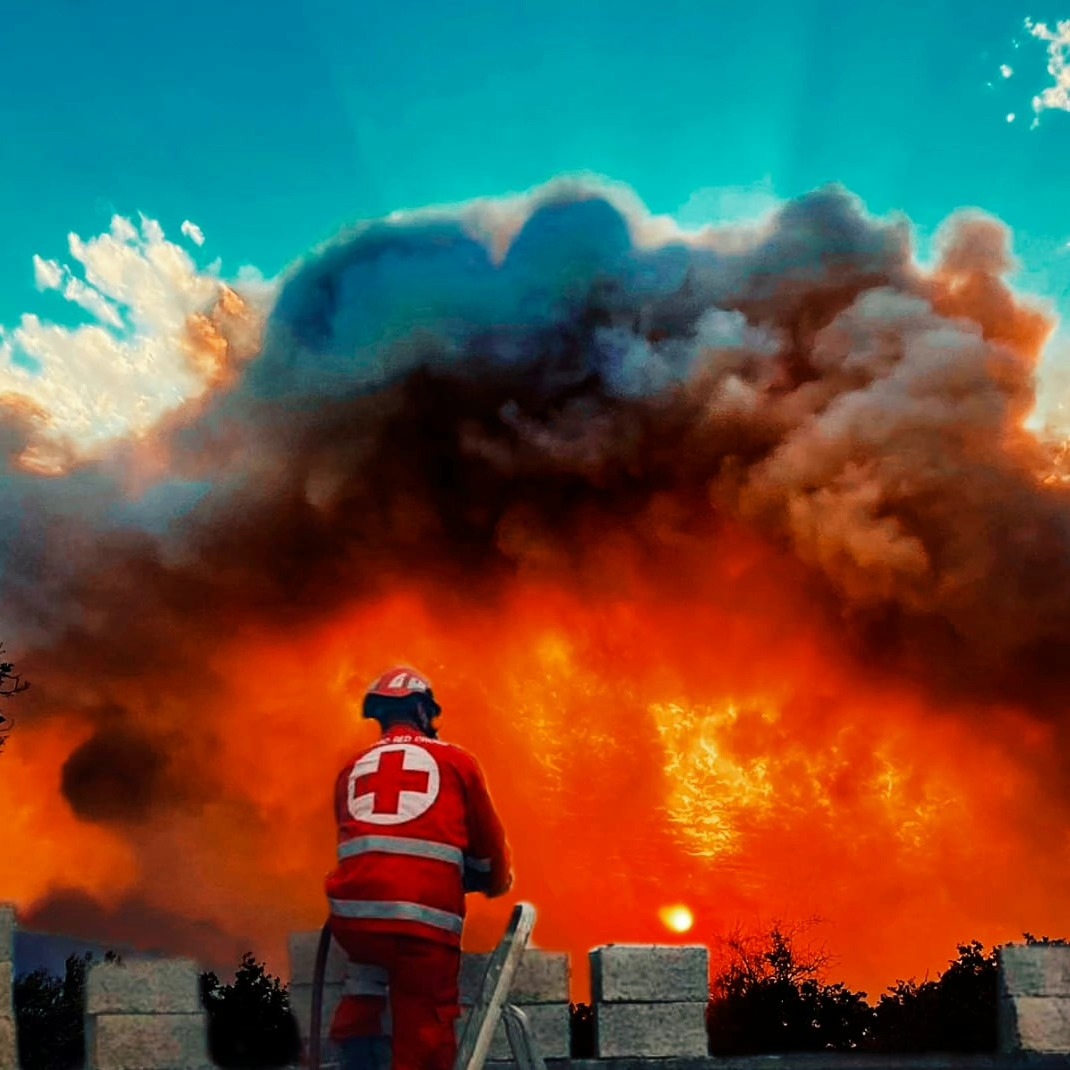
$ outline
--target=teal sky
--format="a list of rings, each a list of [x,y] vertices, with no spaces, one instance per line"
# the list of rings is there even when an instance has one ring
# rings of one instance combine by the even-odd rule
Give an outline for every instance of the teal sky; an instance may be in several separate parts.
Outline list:
[[[195,221],[208,236],[199,261],[221,257],[225,274],[249,262],[270,276],[347,223],[400,208],[524,190],[563,172],[592,171],[629,184],[655,212],[715,213],[734,201],[696,190],[754,188],[787,197],[835,180],[859,194],[873,212],[904,211],[926,235],[954,209],[974,205],[997,215],[1013,227],[1024,287],[1064,303],[1070,293],[1070,207],[1065,178],[1070,149],[1070,114],[1047,110],[1034,130],[1031,97],[1048,84],[1046,45],[1024,31],[1025,17],[1053,23],[1070,15],[1067,7],[969,0],[864,4],[843,0],[732,4],[703,0],[547,0],[504,4],[497,0],[253,3],[40,0],[20,7],[0,41],[0,177],[5,193],[6,239],[0,249],[0,324],[13,325],[26,310],[61,319],[72,314],[59,295],[35,292],[32,254],[65,259],[68,231],[87,237],[105,229],[112,213],[156,217],[174,239],[184,218]]]

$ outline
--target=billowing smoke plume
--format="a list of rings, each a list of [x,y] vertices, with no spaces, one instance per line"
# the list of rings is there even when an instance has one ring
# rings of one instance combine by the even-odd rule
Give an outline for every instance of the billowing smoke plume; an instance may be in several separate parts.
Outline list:
[[[819,904],[832,921],[859,916],[858,897],[897,903],[905,872],[943,881],[933,858],[954,849],[941,806],[961,824],[985,820],[1011,856],[1042,841],[1028,815],[1044,807],[1044,834],[1068,817],[1061,789],[1070,649],[1070,501],[1048,443],[1025,429],[1050,319],[1008,290],[1009,234],[981,215],[950,220],[934,270],[915,263],[908,222],[873,220],[849,194],[829,188],[785,205],[763,225],[683,234],[605,189],[564,183],[510,205],[486,204],[365,226],[317,252],[285,278],[265,325],[230,291],[190,326],[193,347],[217,353],[212,390],[165,416],[152,430],[47,479],[22,469],[33,426],[15,405],[3,436],[9,460],[2,633],[35,683],[33,719],[4,761],[27,811],[18,844],[30,856],[43,827],[88,821],[114,859],[113,881],[91,864],[74,886],[108,905],[134,894],[154,909],[244,934],[256,918],[275,942],[289,925],[314,922],[330,850],[329,779],[357,738],[352,687],[390,660],[417,661],[435,676],[455,734],[485,756],[518,842],[521,877],[545,906],[547,936],[578,946],[637,933],[597,931],[595,903],[618,902],[621,927],[673,888],[717,902],[717,913],[778,907],[787,890],[841,871],[856,890]],[[995,928],[1018,923],[957,877],[950,905],[914,943],[927,956],[965,934],[947,931],[957,894],[962,915]],[[1,870],[12,894],[30,904],[73,882],[44,851],[38,864]],[[1015,797],[947,802],[997,753]],[[851,962],[861,975],[908,970],[890,938]],[[607,845],[596,866],[558,838],[571,821]],[[1043,919],[1061,917],[1038,890],[1022,899]],[[877,786],[912,816],[889,816],[877,806]],[[717,751],[701,766],[687,732]],[[53,786],[75,817],[41,800]],[[923,761],[937,735],[945,755]],[[810,835],[808,856],[788,836]]]

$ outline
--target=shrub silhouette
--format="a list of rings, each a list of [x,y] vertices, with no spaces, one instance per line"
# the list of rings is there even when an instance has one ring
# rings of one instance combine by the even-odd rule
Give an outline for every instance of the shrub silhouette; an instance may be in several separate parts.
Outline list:
[[[283,1066],[298,1062],[301,1046],[297,1023],[291,1013],[288,986],[269,974],[251,953],[246,953],[232,983],[224,986],[213,972],[201,974],[201,996],[208,1015],[208,1043],[212,1060],[219,1066],[230,1068],[246,1068]]]
[[[706,1018],[712,1055],[766,1054],[826,1050],[865,1051],[885,1053],[993,1053],[997,1045],[998,967],[995,948],[986,953],[980,940],[958,945],[958,956],[936,980],[896,982],[871,1008],[864,992],[853,992],[846,985],[824,983],[822,976],[828,960],[824,954],[798,950],[795,938],[799,930],[787,932],[776,926],[762,939],[733,937],[728,943],[732,954],[728,965],[714,982]],[[1027,935],[1027,942],[1040,942]]]
[[[899,981],[882,996],[876,1008],[872,1042],[869,1046],[874,1050],[888,1052],[920,1052],[927,1051],[980,1053],[994,1051],[997,1045],[998,967],[995,948],[986,953],[980,940],[958,946],[958,957],[938,979],[918,984],[913,981]]]
[[[825,984],[820,978],[829,958],[821,949],[799,948],[798,939],[803,927],[788,930],[778,924],[764,937],[744,937],[738,932],[727,940],[730,957],[728,965],[714,981],[707,1011],[707,1025],[711,1055],[735,1055],[858,1049],[865,1039],[873,1013],[863,992],[853,992],[842,984]]]
[[[19,1060],[22,1070],[71,1070],[85,1063],[84,1023],[86,975],[94,957],[91,952],[80,956],[74,954],[66,959],[64,978],[58,978],[41,969],[16,977],[13,988],[13,998],[17,1029]],[[104,961],[120,961],[115,952],[107,952]]]
[[[587,1004],[579,1003],[570,1003],[570,1056],[574,1059],[595,1059],[595,1025],[593,1008]]]

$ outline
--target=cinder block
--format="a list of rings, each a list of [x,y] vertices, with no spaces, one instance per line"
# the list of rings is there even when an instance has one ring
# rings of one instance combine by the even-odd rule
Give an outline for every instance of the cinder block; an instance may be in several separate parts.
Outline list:
[[[0,1070],[17,1070],[18,1065],[17,1054],[16,1028],[14,1018],[4,1015],[0,1015]]]
[[[569,961],[567,953],[528,948],[524,953],[506,1001],[517,1005],[569,1002]],[[490,954],[463,953],[460,974],[460,999],[463,1006],[471,1005],[478,999],[483,978],[490,958]]]
[[[290,980],[292,984],[312,984],[316,954],[321,932],[292,932],[289,937]],[[325,983],[341,982],[344,978],[348,957],[339,944],[332,937],[325,970]]]
[[[211,1066],[207,1049],[206,1016],[202,1014],[118,1014],[91,1015],[86,1017],[86,1070],[206,1070]]]
[[[570,1054],[570,1027],[568,1003],[525,1004],[521,1008],[527,1017],[535,1045],[544,1059],[568,1059]],[[513,1057],[503,1022],[499,1019],[487,1057],[488,1061],[508,1061]],[[456,1024],[456,1034],[459,1042],[470,1012],[465,1008]]]
[[[202,1009],[199,988],[199,971],[195,962],[184,959],[163,959],[159,960],[132,960],[128,962],[98,962],[90,967],[86,983],[86,1014],[198,1014]]]
[[[1050,945],[1016,945],[999,948],[999,970],[1001,994],[1008,997],[1027,996],[1055,996],[1070,997],[1070,946]]]
[[[12,904],[0,903],[0,963],[12,962],[14,958],[14,936],[17,923],[15,909]]]
[[[341,1049],[333,1044],[326,1037],[321,1041],[320,1054],[320,1070],[331,1070],[340,1066],[342,1061],[341,1054]]]
[[[999,1003],[998,1026],[1000,1050],[1004,1052],[1070,1053],[1070,1000],[1051,996],[1024,996],[1013,999],[1001,999]]]
[[[702,946],[608,945],[590,951],[592,998],[596,1003],[661,1002],[669,1003],[706,1002],[709,997],[709,972],[708,949]]]
[[[677,1056],[700,1057],[708,1054],[708,1041],[705,1019],[707,1002],[696,1003],[602,1003],[596,1005],[596,1055],[600,1058],[625,1057],[659,1058]]]
[[[290,986],[290,1002],[291,1010],[297,1022],[300,1035],[304,1040],[310,1036],[313,985],[309,984]],[[342,996],[343,984],[324,985],[322,1009],[321,1036],[327,1035],[335,1010]]]

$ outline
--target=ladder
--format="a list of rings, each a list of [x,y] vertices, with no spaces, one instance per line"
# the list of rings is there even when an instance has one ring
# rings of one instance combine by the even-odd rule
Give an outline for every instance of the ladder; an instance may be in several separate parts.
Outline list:
[[[503,1022],[517,1070],[547,1070],[534,1042],[527,1017],[519,1007],[505,1002],[534,926],[536,914],[533,905],[521,903],[516,905],[502,939],[491,956],[484,975],[479,996],[468,1017],[458,1050],[453,1070],[482,1070],[499,1020]]]

